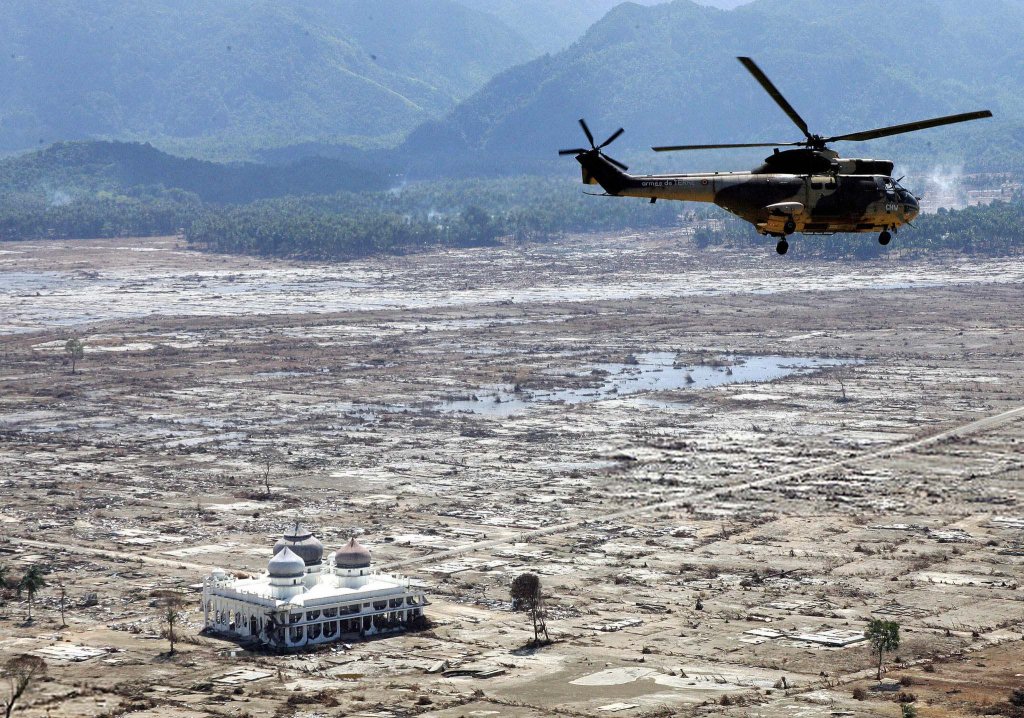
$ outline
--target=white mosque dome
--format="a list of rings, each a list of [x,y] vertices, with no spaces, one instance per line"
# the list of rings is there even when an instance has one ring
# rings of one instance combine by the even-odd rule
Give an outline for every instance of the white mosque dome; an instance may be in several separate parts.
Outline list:
[[[371,555],[369,550],[362,545],[353,537],[349,542],[334,554],[334,563],[337,568],[345,569],[368,568],[371,564]]]
[[[296,523],[293,529],[286,532],[282,539],[278,540],[274,547],[274,554],[277,554],[286,547],[301,558],[306,566],[315,566],[321,563],[324,549],[323,544],[307,529]]]
[[[268,564],[268,573],[271,578],[301,578],[304,574],[306,565],[302,558],[286,546],[275,554]]]

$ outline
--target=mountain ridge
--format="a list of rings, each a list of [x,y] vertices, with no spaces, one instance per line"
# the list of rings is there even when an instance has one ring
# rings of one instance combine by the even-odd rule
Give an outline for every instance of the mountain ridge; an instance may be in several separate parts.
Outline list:
[[[265,0],[218,0],[217,4],[190,0],[153,0],[142,5],[126,0],[50,0],[46,3],[4,3],[0,8],[0,23],[8,35],[7,51],[0,54],[0,152],[15,152],[57,140],[112,139],[151,141],[178,148],[193,147],[226,157],[251,156],[253,149],[312,140],[382,146],[393,144],[424,119],[442,115],[499,71],[538,54],[528,41],[493,17],[449,0],[376,0],[372,5],[355,0],[314,0],[284,5]]]
[[[584,116],[602,138],[621,125],[627,132],[609,151],[630,161],[655,144],[790,141],[802,139],[800,132],[733,58],[752,54],[815,131],[829,135],[987,107],[997,113],[997,122],[935,130],[859,146],[844,144],[839,148],[853,156],[887,153],[898,147],[912,157],[925,156],[939,143],[938,155],[950,154],[960,142],[968,159],[1020,147],[1017,129],[1024,126],[1024,64],[1024,47],[996,41],[1024,30],[1024,5],[994,0],[984,13],[971,13],[953,0],[925,0],[911,7],[893,6],[880,0],[860,0],[851,6],[827,6],[807,0],[758,0],[725,13],[684,0],[648,7],[627,3],[616,7],[564,52],[536,59],[504,71],[442,119],[428,121],[412,132],[402,148],[415,171],[492,172],[551,171],[556,148],[579,146],[582,137],[575,120]],[[684,166],[724,155],[654,157],[644,153],[645,165],[661,169],[669,162]],[[881,29],[872,29],[871,19],[881,12],[891,21]],[[749,164],[764,152],[729,155]],[[905,37],[915,25],[920,29],[912,38]],[[787,37],[784,48],[771,39]],[[430,167],[440,157],[445,159],[442,167]],[[996,141],[1008,149],[986,147]],[[979,54],[979,45],[994,49]]]

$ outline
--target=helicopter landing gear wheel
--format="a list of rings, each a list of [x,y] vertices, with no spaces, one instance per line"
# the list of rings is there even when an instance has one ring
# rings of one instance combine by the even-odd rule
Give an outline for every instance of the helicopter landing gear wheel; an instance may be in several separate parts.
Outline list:
[[[779,255],[785,255],[788,251],[789,246],[787,241],[784,237],[778,241],[777,245],[776,250]]]
[[[795,232],[796,228],[796,224],[793,219],[788,219],[784,225],[783,230],[785,235],[789,235]]]
[[[880,234],[878,238],[879,244],[884,246],[889,244],[891,240],[891,233],[887,230],[883,230]]]

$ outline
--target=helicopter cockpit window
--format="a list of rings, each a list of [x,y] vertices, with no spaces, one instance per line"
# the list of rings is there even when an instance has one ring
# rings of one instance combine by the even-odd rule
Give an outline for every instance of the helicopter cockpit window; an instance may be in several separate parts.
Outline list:
[[[898,197],[903,201],[907,201],[907,199],[913,197],[913,195],[897,181],[894,183]]]

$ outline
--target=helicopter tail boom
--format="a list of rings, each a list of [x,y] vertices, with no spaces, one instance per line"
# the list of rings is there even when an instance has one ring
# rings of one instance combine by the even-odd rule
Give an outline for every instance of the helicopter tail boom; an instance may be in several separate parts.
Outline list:
[[[588,151],[577,156],[577,160],[581,166],[583,183],[601,186],[609,195],[617,195],[630,184],[631,177],[597,151]]]
[[[582,152],[576,158],[581,166],[583,184],[599,185],[608,195],[704,202],[714,202],[716,184],[714,176],[705,175],[641,176],[627,174],[603,155],[593,152]]]

